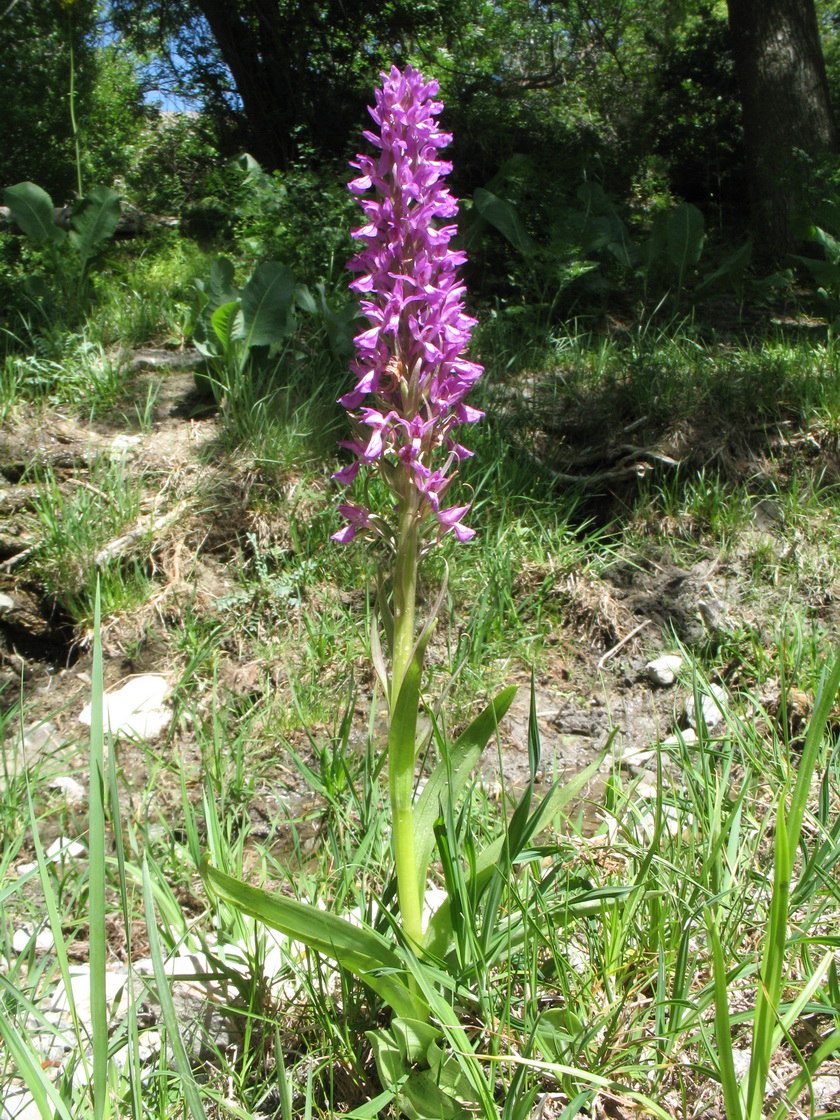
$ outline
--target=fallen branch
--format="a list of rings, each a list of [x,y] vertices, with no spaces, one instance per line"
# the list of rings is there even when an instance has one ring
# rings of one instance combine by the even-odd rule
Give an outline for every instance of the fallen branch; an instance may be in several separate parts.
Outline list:
[[[633,638],[642,630],[650,624],[652,620],[648,619],[638,625],[632,630],[620,641],[603,655],[597,664],[597,668],[600,669]]]
[[[133,529],[105,545],[96,555],[94,559],[97,567],[101,567],[109,561],[123,556],[141,542],[160,533],[179,519],[188,507],[188,500],[182,500],[166,513],[157,517],[151,514],[141,518]]]

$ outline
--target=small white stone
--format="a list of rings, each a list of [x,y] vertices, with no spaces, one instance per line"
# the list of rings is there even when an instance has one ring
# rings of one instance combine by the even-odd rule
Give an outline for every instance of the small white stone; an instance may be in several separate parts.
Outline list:
[[[691,745],[697,742],[697,734],[693,727],[689,727],[683,730],[678,729],[676,733],[668,737],[662,741],[662,746],[679,746],[680,744]]]
[[[31,1095],[28,1090],[9,1087],[5,1091],[0,1117],[4,1120],[42,1120],[42,1114],[40,1108]]]
[[[73,778],[69,776],[57,776],[49,781],[48,788],[58,790],[63,793],[67,802],[77,804],[86,801],[86,792],[83,786]]]
[[[726,693],[724,687],[714,684],[710,684],[708,693],[701,696],[701,712],[706,728],[710,730],[723,720],[726,707]],[[685,716],[691,727],[696,729],[698,724],[697,714],[695,710],[695,699],[693,695],[687,699],[685,706]]]
[[[4,593],[0,593],[0,613],[3,613],[17,609],[17,603],[12,597]]]
[[[19,954],[25,952],[30,946],[34,928],[30,923],[24,923],[21,927],[15,930],[12,940],[12,947],[14,952]],[[56,946],[50,930],[45,928],[38,931],[34,944],[36,951],[49,952]]]
[[[656,750],[638,747],[623,747],[616,751],[615,756],[620,763],[629,768],[643,769],[656,755]]]
[[[172,711],[163,703],[168,687],[167,678],[161,675],[150,674],[130,679],[122,688],[103,694],[103,720],[112,735],[121,735],[148,740],[154,739],[168,726],[172,718]],[[91,720],[91,705],[87,704],[78,719],[89,727]]]
[[[665,654],[647,663],[644,671],[653,683],[663,686],[667,686],[673,684],[684,660],[681,656],[674,654]]]
[[[60,858],[75,859],[79,859],[87,856],[87,849],[83,844],[66,837],[58,837],[46,850],[45,855],[47,859],[52,860]]]
[[[746,1050],[732,1049],[732,1055],[733,1063],[736,1075],[739,1080],[746,1076],[749,1071],[751,1063],[751,1048],[744,1049]]]

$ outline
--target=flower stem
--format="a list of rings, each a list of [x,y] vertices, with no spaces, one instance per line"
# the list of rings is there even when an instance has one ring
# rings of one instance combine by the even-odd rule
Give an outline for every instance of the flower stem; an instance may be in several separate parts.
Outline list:
[[[422,939],[422,913],[424,884],[418,882],[417,875],[412,797],[414,782],[416,732],[419,701],[422,653],[415,650],[415,615],[417,572],[419,559],[417,511],[413,488],[407,486],[401,509],[393,591],[394,633],[392,676],[389,701],[390,717],[389,740],[389,784],[398,896],[403,931],[411,943],[418,947]]]
[[[79,133],[75,112],[75,60],[73,43],[72,8],[68,5],[67,14],[69,53],[70,72],[69,95],[69,106],[71,126],[75,152],[75,161],[77,184],[77,191],[80,199],[83,194],[81,156]]]

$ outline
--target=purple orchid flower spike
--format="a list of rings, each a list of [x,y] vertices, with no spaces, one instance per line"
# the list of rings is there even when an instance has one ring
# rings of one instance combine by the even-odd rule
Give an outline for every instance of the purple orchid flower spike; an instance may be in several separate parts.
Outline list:
[[[476,321],[464,312],[464,287],[457,274],[465,255],[450,246],[458,204],[443,182],[452,165],[438,156],[450,142],[452,137],[439,129],[436,119],[443,105],[434,99],[439,87],[408,66],[401,72],[394,66],[376,93],[376,107],[369,110],[380,131],[363,133],[377,151],[375,155],[359,155],[353,165],[360,173],[348,186],[358,197],[367,222],[352,234],[362,245],[347,267],[360,276],[350,285],[360,296],[360,308],[370,325],[356,337],[355,387],[340,399],[354,419],[355,440],[342,443],[358,457],[333,476],[344,485],[352,482],[362,465],[376,465],[394,495],[401,515],[409,505],[418,525],[436,527],[437,539],[450,530],[463,542],[475,533],[461,522],[470,505],[442,508],[441,499],[456,475],[458,462],[472,454],[452,437],[457,425],[476,422],[484,413],[463,401],[483,370],[464,356]],[[376,531],[376,524],[359,515],[360,506],[340,506],[349,523],[334,539],[347,542],[361,529]]]
[[[460,463],[472,453],[455,438],[458,425],[475,422],[484,414],[464,401],[483,369],[465,356],[475,320],[465,313],[458,271],[466,258],[450,247],[458,205],[443,182],[451,167],[439,154],[452,138],[439,129],[436,119],[443,106],[434,99],[439,87],[409,66],[385,75],[371,114],[380,132],[364,132],[377,153],[356,157],[357,176],[349,185],[365,214],[365,223],[353,233],[361,248],[348,267],[358,276],[352,283],[369,326],[356,337],[355,386],[341,398],[353,421],[353,437],[340,445],[354,454],[352,460],[332,477],[347,485],[365,468],[376,469],[395,499],[387,517],[352,502],[338,505],[346,524],[333,538],[346,543],[362,532],[386,538],[395,550],[391,579],[382,583],[379,603],[391,652],[390,680],[383,662],[381,675],[389,704],[388,773],[400,917],[404,936],[417,947],[421,946],[425,873],[418,875],[413,819],[413,800],[423,655],[443,593],[419,634],[416,618],[418,566],[424,553],[450,531],[462,543],[475,534],[464,522],[470,503],[448,504],[445,500]]]

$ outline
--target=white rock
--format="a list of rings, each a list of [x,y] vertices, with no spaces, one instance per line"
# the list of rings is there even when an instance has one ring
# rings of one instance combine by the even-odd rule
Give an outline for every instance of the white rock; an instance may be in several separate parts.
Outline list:
[[[10,1087],[5,1090],[4,1097],[0,1105],[0,1120],[42,1120],[42,1114],[39,1106],[34,1100],[28,1090]]]
[[[743,1050],[733,1048],[732,1053],[733,1064],[735,1069],[736,1076],[739,1080],[748,1075],[751,1063],[751,1049],[747,1048]]]
[[[111,441],[111,447],[115,450],[125,450],[136,446],[141,442],[142,436],[134,434],[120,434]]]
[[[726,693],[724,687],[714,684],[710,684],[708,693],[701,696],[701,712],[706,728],[710,730],[722,721],[726,708]],[[685,706],[685,716],[690,726],[696,729],[699,723],[695,709],[695,699],[693,695],[687,699]]]
[[[813,1092],[812,1105],[823,1108],[835,1103],[840,1095],[840,1077],[831,1074],[814,1077],[812,1082]]]
[[[172,711],[163,703],[168,686],[167,678],[161,675],[150,674],[131,679],[121,688],[103,695],[103,720],[113,736],[121,735],[148,740],[153,739],[163,732],[172,719]],[[87,704],[78,718],[89,727],[91,720],[91,705]]]
[[[75,1008],[80,1024],[89,1032],[92,1022],[90,969],[88,965],[70,966],[69,973],[70,987]],[[128,980],[127,970],[119,973],[109,971],[105,972],[105,996],[109,1011],[109,1018],[120,998]],[[50,1012],[62,1016],[70,1013],[70,997],[61,980],[52,996],[49,1006]]]
[[[673,746],[679,746],[680,744],[691,745],[697,742],[697,734],[693,727],[689,727],[683,730],[678,729],[676,733],[666,738],[662,742],[662,747]]]
[[[47,720],[25,729],[21,743],[24,752],[31,756],[42,756],[54,752],[63,745],[63,741],[52,721]]]
[[[58,837],[46,850],[45,855],[48,860],[52,860],[60,858],[67,858],[73,860],[82,858],[87,855],[87,849],[82,843],[73,840],[67,837]]]
[[[17,608],[17,603],[12,597],[4,593],[0,593],[0,613],[16,610]]]
[[[83,786],[73,778],[69,776],[57,776],[49,781],[48,788],[58,790],[63,793],[68,803],[83,803],[86,799],[86,792]]]
[[[656,755],[656,751],[638,746],[626,746],[621,745],[614,753],[614,757],[624,766],[631,769],[643,769]]]
[[[681,656],[674,654],[665,654],[647,663],[645,667],[645,673],[653,683],[663,686],[667,686],[674,683],[677,673],[682,666],[683,660]]]
[[[24,923],[20,928],[16,929],[12,939],[12,947],[14,952],[19,954],[24,952],[29,948],[34,929],[30,923]],[[34,946],[37,951],[48,952],[55,948],[55,944],[51,931],[45,927],[37,932]]]

